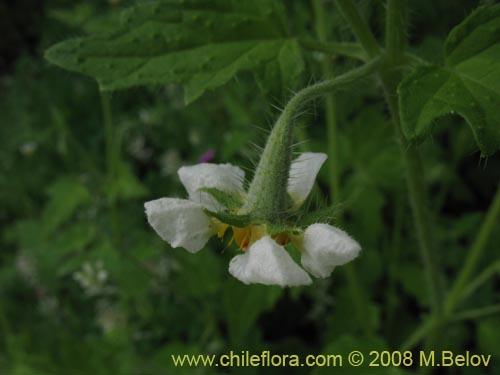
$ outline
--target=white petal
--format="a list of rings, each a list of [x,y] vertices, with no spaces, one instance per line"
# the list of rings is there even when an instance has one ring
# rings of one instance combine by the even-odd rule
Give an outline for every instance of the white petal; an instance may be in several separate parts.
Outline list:
[[[188,200],[173,198],[161,198],[161,199],[150,201],[145,203],[145,208],[148,221],[162,239],[166,241],[173,247],[182,247],[191,252],[196,252],[202,249],[210,237],[215,233],[211,226],[210,219],[204,214],[202,205]]]
[[[301,263],[306,270],[317,277],[328,277],[332,272],[335,266],[342,265],[349,262],[358,256],[361,249],[360,245],[345,232],[335,227],[325,224],[313,224],[306,229],[303,242],[303,250],[301,258]]]
[[[268,285],[292,286],[309,285],[312,281],[308,274],[297,265],[285,249],[279,245],[268,235],[255,242],[244,254],[236,256],[231,260],[229,267],[229,272],[235,277],[246,284],[256,283]]]
[[[243,192],[243,185],[245,174],[241,168],[228,164],[220,164],[202,163],[197,165],[180,167],[178,174],[189,195],[190,199],[196,202],[202,203],[205,207],[211,210],[216,210],[220,209],[220,205],[207,193],[198,191],[201,188],[216,188],[220,190],[232,192]]]
[[[296,205],[300,205],[308,196],[313,186],[319,170],[327,158],[327,155],[323,153],[314,153],[308,152],[306,153],[302,153],[297,159],[292,162],[290,172],[288,183],[288,192],[292,198]]]

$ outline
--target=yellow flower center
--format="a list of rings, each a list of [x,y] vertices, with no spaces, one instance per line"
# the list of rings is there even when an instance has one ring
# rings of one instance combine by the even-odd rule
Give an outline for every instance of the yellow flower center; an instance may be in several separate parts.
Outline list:
[[[229,228],[231,228],[233,235],[228,245],[228,247],[234,240],[241,251],[246,251],[254,243],[263,237],[270,234],[267,233],[265,225],[252,225],[243,228],[222,223],[217,222],[217,236],[222,239]],[[294,239],[289,234],[285,233],[281,233],[276,235],[270,236],[280,245],[284,246]]]

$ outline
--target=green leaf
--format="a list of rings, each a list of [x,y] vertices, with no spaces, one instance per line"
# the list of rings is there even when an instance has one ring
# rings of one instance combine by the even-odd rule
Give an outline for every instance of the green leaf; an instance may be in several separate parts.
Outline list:
[[[173,83],[184,84],[186,103],[192,102],[205,92],[223,85],[243,71],[251,71],[260,74],[265,70],[279,72],[279,76],[273,80],[287,83],[297,78],[304,66],[297,41],[288,37],[283,8],[279,2],[262,0],[250,2],[219,0],[214,1],[202,0],[171,0],[144,3],[123,11],[121,24],[108,33],[67,40],[55,45],[46,52],[46,59],[66,69],[89,75],[96,78],[102,90],[114,90],[143,85],[157,85]]]
[[[495,6],[479,8],[450,33],[446,41],[446,58],[444,67],[432,66],[420,66],[400,84],[399,95],[403,130],[410,141],[420,141],[430,133],[433,121],[437,118],[447,114],[457,114],[464,118],[470,126],[478,146],[484,155],[490,155],[500,148],[500,124],[497,111],[500,107],[500,4]]]

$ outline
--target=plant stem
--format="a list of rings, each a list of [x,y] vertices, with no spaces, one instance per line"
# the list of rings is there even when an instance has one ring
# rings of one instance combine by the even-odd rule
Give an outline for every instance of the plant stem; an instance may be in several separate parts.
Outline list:
[[[283,189],[287,182],[289,169],[284,158],[278,159],[276,155],[281,155],[283,145],[289,141],[293,128],[293,124],[298,110],[309,101],[315,98],[347,87],[353,83],[374,73],[379,65],[379,59],[375,59],[360,67],[354,69],[343,75],[336,78],[323,81],[305,88],[296,93],[287,104],[278,118],[266,144],[248,192],[246,204],[243,208],[244,212],[252,215],[256,214],[255,219],[273,222],[280,213],[281,207],[277,198],[279,192],[272,189]],[[281,185],[268,183],[276,180],[276,173],[282,173],[286,170],[286,175],[277,176],[283,181]],[[272,202],[267,202],[263,197],[271,197]]]
[[[399,63],[405,52],[406,46],[406,0],[388,0],[386,9],[387,9],[386,19],[385,40],[386,54],[390,63],[395,65]]]
[[[402,131],[399,115],[399,108],[397,100],[397,86],[401,78],[401,73],[397,70],[400,61],[405,57],[405,23],[405,2],[401,0],[390,0],[388,4],[386,26],[386,43],[387,53],[385,70],[380,74],[384,88],[386,98],[400,146],[406,162],[408,173],[407,180],[419,243],[421,255],[424,265],[428,292],[431,300],[431,304],[434,310],[440,310],[440,304],[438,273],[431,256],[433,247],[427,209],[426,195],[423,183],[421,162],[418,150],[408,143]],[[363,20],[351,0],[335,0],[362,45],[370,56],[378,54],[380,50],[373,35],[368,26]]]
[[[331,204],[341,201],[340,186],[338,168],[338,164],[337,125],[335,98],[333,94],[325,96],[325,111],[327,130],[327,144],[328,146],[327,153],[329,157],[328,164],[328,170]],[[313,5],[315,18],[316,32],[318,37],[321,42],[325,42],[328,38],[325,20],[325,13],[323,4],[323,0],[313,0]],[[322,58],[322,67],[323,75],[327,78],[332,78],[334,75],[332,65],[328,59]]]
[[[416,147],[409,145],[402,131],[399,118],[399,111],[396,99],[396,88],[384,84],[386,95],[386,99],[388,103],[395,128],[395,131],[398,137],[401,151],[404,156],[407,169],[407,180],[412,210],[415,222],[420,252],[423,263],[428,293],[430,298],[430,302],[433,310],[440,310],[440,286],[437,268],[432,257],[433,249],[429,217],[427,207],[427,201],[425,189],[423,185],[423,174],[420,155]]]
[[[376,40],[369,27],[362,18],[352,1],[353,0],[336,0],[336,4],[344,16],[347,20],[355,35],[371,59],[380,54],[380,48]]]
[[[468,297],[472,294],[484,283],[490,278],[496,274],[500,274],[500,260],[490,265],[486,268],[473,280],[464,288],[462,294],[461,298],[462,300]]]
[[[432,318],[425,322],[424,329],[415,333],[420,335],[430,331],[428,342],[429,346],[437,338],[438,330],[441,325],[441,306],[439,273],[432,257],[433,251],[433,243],[431,235],[431,229],[427,207],[427,201],[422,170],[420,155],[417,148],[409,144],[402,130],[399,115],[399,105],[397,99],[397,87],[402,77],[400,69],[408,60],[404,50],[406,43],[405,39],[406,15],[405,1],[399,0],[389,0],[387,5],[386,34],[386,50],[383,69],[379,73],[384,89],[385,95],[399,142],[401,151],[404,156],[407,169],[407,181],[421,257],[424,264],[425,277],[432,310]],[[375,39],[368,26],[363,20],[351,0],[336,0],[337,4],[349,23],[354,33],[370,57],[378,55],[380,51]]]
[[[337,123],[335,97],[332,93],[325,97],[325,112],[327,131],[327,153],[329,157],[328,166],[330,204],[340,203],[341,199],[340,178],[338,171],[338,154]],[[360,325],[366,334],[370,334],[370,322],[366,317],[366,298],[360,285],[359,278],[355,268],[351,265],[346,265],[344,269],[347,281],[353,300]],[[321,43],[325,43],[328,40],[323,0],[313,0],[312,3],[314,11],[317,36]],[[325,77],[330,78],[334,76],[332,65],[325,57],[322,61],[322,70]],[[339,210],[337,220],[342,223],[342,210]]]
[[[479,308],[471,310],[458,313],[457,314],[453,316],[453,320],[465,320],[476,319],[486,317],[486,316],[495,314],[500,313],[500,304],[495,304],[495,305]]]
[[[471,284],[467,288],[467,283],[473,273],[476,263],[485,247],[489,236],[495,227],[495,223],[500,216],[500,184],[488,212],[485,220],[476,239],[463,268],[446,300],[444,307],[444,313],[441,318],[443,323],[450,319],[457,320],[470,319],[476,316],[482,316],[481,314],[490,311],[496,312],[496,305],[486,308],[481,308],[458,314],[457,317],[452,317],[453,310],[461,299],[493,273],[499,264],[495,264],[488,268]],[[427,320],[423,322],[410,338],[406,340],[402,346],[402,350],[408,350],[412,348],[429,332],[431,332],[436,323],[436,316],[430,316]]]
[[[484,222],[480,230],[468,255],[464,265],[451,290],[446,300],[444,310],[445,316],[449,316],[460,301],[468,282],[475,270],[478,261],[486,246],[491,233],[496,228],[495,226],[496,222],[500,215],[500,185],[499,185],[492,204],[489,209]]]
[[[407,182],[419,245],[420,254],[424,267],[424,273],[432,312],[435,319],[431,320],[429,329],[431,333],[427,344],[431,345],[437,336],[441,318],[441,292],[438,269],[433,259],[434,249],[428,209],[428,204],[424,182],[421,158],[418,149],[413,145],[409,144],[402,130],[399,114],[399,104],[397,100],[397,86],[401,79],[401,73],[398,68],[402,62],[404,57],[406,26],[406,0],[389,0],[387,6],[386,33],[386,71],[380,72],[388,105],[399,142],[400,148],[404,156],[407,169]]]
[[[416,329],[408,339],[404,341],[400,348],[401,351],[411,350],[415,346],[420,342],[434,325],[434,317],[431,315],[424,320],[422,324]]]

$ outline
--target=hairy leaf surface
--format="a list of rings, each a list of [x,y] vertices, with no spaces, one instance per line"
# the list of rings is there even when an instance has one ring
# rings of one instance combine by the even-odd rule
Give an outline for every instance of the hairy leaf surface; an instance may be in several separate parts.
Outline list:
[[[479,8],[462,23],[452,30],[447,39],[445,47],[446,55],[445,66],[420,66],[400,84],[399,90],[402,126],[407,137],[412,141],[421,140],[430,133],[433,121],[438,117],[448,114],[457,114],[464,118],[470,126],[478,146],[484,155],[490,155],[500,148],[500,119],[498,115],[500,107],[500,5]]]
[[[258,74],[259,81],[286,82],[289,86],[302,72],[304,65],[298,43],[287,35],[284,13],[280,2],[260,0],[249,2],[241,1],[169,0],[140,4],[124,11],[119,25],[112,28],[109,33],[67,40],[55,45],[46,52],[46,59],[66,69],[89,75],[97,80],[102,90],[115,90],[144,85],[159,85],[179,82],[184,85],[186,102],[192,102],[206,91],[223,85],[243,71],[251,71]]]

